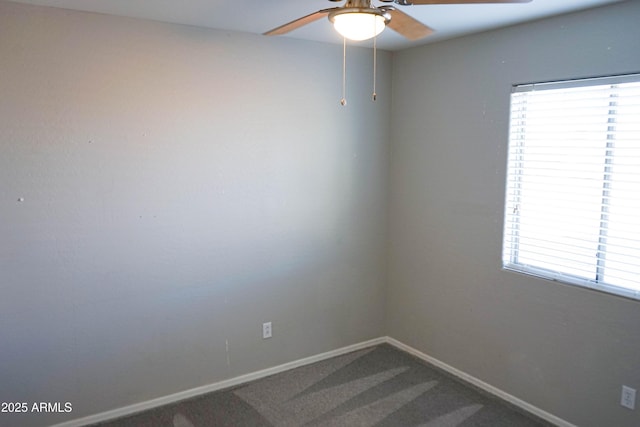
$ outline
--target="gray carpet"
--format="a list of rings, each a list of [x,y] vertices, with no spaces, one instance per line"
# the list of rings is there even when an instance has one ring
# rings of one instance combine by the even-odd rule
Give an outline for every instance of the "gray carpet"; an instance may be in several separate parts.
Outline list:
[[[380,345],[291,370],[229,389],[216,392],[99,425],[103,427],[214,427],[269,426],[283,427],[304,426],[450,427],[527,427],[551,425],[470,386],[408,354],[388,345]]]

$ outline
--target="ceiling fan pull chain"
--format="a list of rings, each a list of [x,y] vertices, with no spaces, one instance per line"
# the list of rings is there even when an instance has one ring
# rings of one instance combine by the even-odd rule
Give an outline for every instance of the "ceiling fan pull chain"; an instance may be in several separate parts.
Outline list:
[[[342,78],[342,99],[340,100],[340,104],[345,107],[347,103],[346,98],[346,38],[343,37],[343,57]]]
[[[377,36],[374,36],[373,47],[373,86],[372,101],[376,101],[377,97],[376,88],[376,82],[377,60]]]

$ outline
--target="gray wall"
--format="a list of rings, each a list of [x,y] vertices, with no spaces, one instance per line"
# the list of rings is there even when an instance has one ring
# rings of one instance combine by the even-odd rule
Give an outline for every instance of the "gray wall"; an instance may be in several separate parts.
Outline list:
[[[348,107],[340,107],[342,46],[263,37],[0,2],[0,401],[72,401],[73,413],[65,415],[0,416],[0,425],[41,425],[92,414],[207,384],[377,337],[383,329],[386,241],[391,54],[380,53],[377,103],[371,102],[371,50],[357,47],[348,51]],[[273,321],[274,338],[261,339],[261,323]]]
[[[638,302],[508,272],[501,271],[501,240],[510,88],[512,84],[640,71],[639,30],[640,2],[634,1],[403,51],[394,57],[392,76],[393,94],[390,207],[390,253],[387,334],[562,418],[581,426],[640,426],[640,412],[619,407],[621,384],[626,384],[640,390],[640,306]]]

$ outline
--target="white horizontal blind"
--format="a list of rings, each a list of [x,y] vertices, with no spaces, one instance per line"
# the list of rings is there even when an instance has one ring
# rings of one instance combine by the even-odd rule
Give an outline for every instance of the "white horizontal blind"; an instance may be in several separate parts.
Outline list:
[[[640,300],[640,75],[623,76],[535,85],[516,86],[511,96],[511,110],[503,250],[503,264],[505,268],[590,287]]]

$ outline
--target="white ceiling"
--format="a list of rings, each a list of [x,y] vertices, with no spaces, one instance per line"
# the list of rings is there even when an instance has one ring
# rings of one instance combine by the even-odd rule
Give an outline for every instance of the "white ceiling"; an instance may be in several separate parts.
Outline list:
[[[343,3],[333,3],[326,0],[171,0],[12,0],[19,2],[147,19],[219,29],[240,31],[261,34],[275,27],[321,9],[339,6]],[[436,30],[435,34],[419,41],[410,42],[388,28],[378,38],[378,48],[396,50],[444,39],[527,21],[616,2],[621,0],[534,0],[527,4],[489,4],[397,6],[403,11]],[[286,37],[335,43],[343,42],[325,18],[280,37]],[[369,47],[372,41],[364,41],[359,43]],[[381,5],[373,0],[372,5]]]

